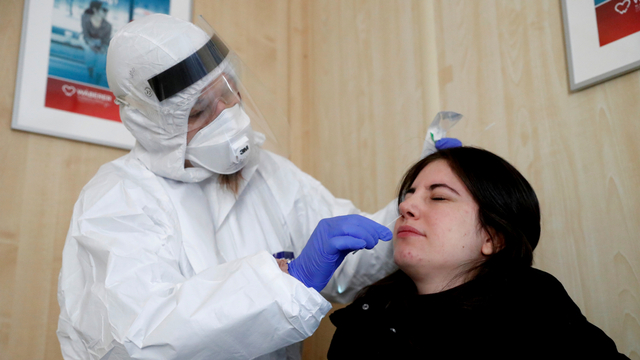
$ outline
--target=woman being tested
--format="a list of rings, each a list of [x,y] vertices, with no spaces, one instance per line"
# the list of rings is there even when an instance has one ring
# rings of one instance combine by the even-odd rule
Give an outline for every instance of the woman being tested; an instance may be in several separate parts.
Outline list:
[[[505,160],[487,151],[469,147],[459,147],[436,152],[415,164],[407,173],[402,181],[399,193],[399,209],[401,216],[396,223],[394,233],[394,260],[400,270],[365,289],[352,304],[332,314],[330,319],[337,328],[328,353],[328,359],[415,359],[419,358],[536,359],[559,358],[624,359],[611,339],[584,317],[558,280],[548,273],[532,268],[533,252],[540,238],[540,211],[536,194],[525,178]]]

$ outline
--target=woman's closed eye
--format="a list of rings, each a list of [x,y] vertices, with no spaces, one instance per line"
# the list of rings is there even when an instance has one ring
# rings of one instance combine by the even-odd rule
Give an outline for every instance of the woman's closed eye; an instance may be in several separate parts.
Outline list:
[[[452,200],[460,196],[456,190],[450,186],[445,184],[434,184],[429,187],[430,192],[431,190],[430,196],[431,200],[437,201],[441,201]]]

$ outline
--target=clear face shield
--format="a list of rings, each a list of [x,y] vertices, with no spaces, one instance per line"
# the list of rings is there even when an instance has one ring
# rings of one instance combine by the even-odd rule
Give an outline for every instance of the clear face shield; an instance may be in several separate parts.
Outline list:
[[[226,73],[222,73],[205,87],[189,111],[186,139],[188,143],[184,158],[194,165],[201,167],[220,174],[232,174],[243,168],[248,162],[256,144],[255,135],[252,131],[250,118],[244,109],[242,98],[233,78]]]
[[[180,34],[168,34],[162,48],[174,49],[179,54],[191,54],[187,58],[149,78],[131,71],[130,80],[139,82],[130,87],[140,94],[126,99],[153,121],[151,130],[174,136],[185,136],[188,142],[186,158],[198,166],[209,168],[197,162],[198,155],[190,154],[190,149],[196,152],[215,151],[220,152],[226,163],[228,156],[235,165],[222,170],[217,164],[214,173],[231,173],[239,170],[242,158],[247,152],[247,145],[254,143],[252,130],[263,134],[265,138],[262,147],[288,158],[288,146],[289,126],[286,119],[279,110],[274,97],[233,51],[231,51],[204,19],[200,16],[195,23],[202,31],[194,30],[192,25]],[[146,58],[168,55],[156,49],[157,53],[140,54]],[[134,104],[140,100],[145,104]]]
[[[207,86],[199,95],[189,112],[188,119],[187,136],[188,142],[192,139],[198,130],[202,129],[218,118],[223,111],[242,103],[242,98],[234,79],[229,75],[222,73]]]

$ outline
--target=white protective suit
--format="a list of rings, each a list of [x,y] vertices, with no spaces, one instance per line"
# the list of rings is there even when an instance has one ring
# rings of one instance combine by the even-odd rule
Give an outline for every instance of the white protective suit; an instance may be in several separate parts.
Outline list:
[[[156,46],[155,62],[144,67],[127,68],[110,57],[107,67],[111,89],[121,101],[121,119],[138,141],[130,153],[103,166],[83,189],[75,206],[63,253],[58,293],[61,311],[57,333],[65,359],[279,359],[300,357],[300,348],[296,344],[313,333],[331,306],[320,294],[280,270],[272,254],[287,250],[299,255],[319,220],[324,218],[360,212],[350,201],[336,198],[316,180],[304,173],[288,160],[259,148],[265,136],[254,132],[254,149],[249,162],[242,170],[242,182],[237,196],[220,185],[218,175],[204,169],[184,167],[186,117],[179,111],[159,121],[152,118],[134,82],[117,81],[135,76],[150,77],[182,59],[171,51],[183,38],[163,39],[165,46],[144,45],[145,39],[133,36],[149,29],[171,29],[172,34],[193,31],[193,25],[155,14],[152,20],[136,20],[122,29],[126,36],[114,37],[110,47],[117,50],[120,41],[134,41],[137,49]],[[391,243],[380,242],[373,250],[364,250],[347,257],[323,293],[333,300],[346,302],[361,288],[383,277],[395,269]],[[397,202],[393,202],[371,218],[385,225],[397,216]],[[196,94],[214,74],[189,88]]]

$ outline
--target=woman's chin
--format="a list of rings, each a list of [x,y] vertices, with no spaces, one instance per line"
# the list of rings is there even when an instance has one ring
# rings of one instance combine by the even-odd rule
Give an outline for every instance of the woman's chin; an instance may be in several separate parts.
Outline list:
[[[397,266],[402,270],[406,272],[412,268],[418,267],[418,264],[423,260],[421,257],[411,250],[396,249],[394,252],[394,261]]]

